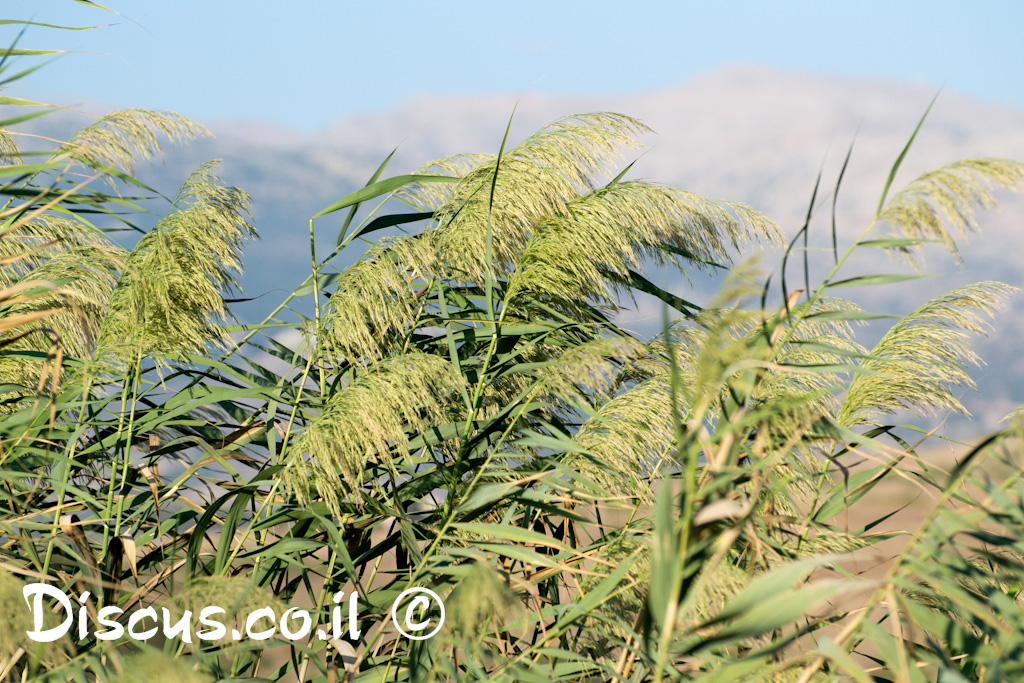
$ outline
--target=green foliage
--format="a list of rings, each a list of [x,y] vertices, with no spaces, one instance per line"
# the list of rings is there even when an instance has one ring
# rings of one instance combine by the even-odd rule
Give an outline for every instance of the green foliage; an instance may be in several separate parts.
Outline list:
[[[915,250],[977,227],[974,208],[991,206],[993,185],[1019,185],[1022,166],[999,160],[966,161],[926,175],[892,195],[815,290],[777,296],[750,261],[731,269],[719,295],[702,307],[689,292],[664,292],[647,278],[652,268],[673,268],[684,276],[725,269],[746,244],[777,244],[778,228],[751,208],[613,174],[618,151],[634,149],[642,123],[605,112],[567,117],[494,155],[458,155],[427,164],[415,174],[379,179],[324,209],[310,225],[348,208],[337,249],[260,324],[233,325],[223,297],[234,288],[244,241],[254,235],[244,191],[223,186],[206,164],[187,179],[163,218],[128,251],[107,240],[101,226],[134,209],[134,163],[158,154],[157,136],[186,140],[202,129],[173,114],[127,111],[105,117],[35,164],[23,164],[13,135],[0,135],[6,160],[0,251],[0,357],[4,399],[0,433],[0,596],[10,615],[0,622],[0,679],[8,680],[627,681],[1015,681],[1023,646],[1024,525],[1017,419],[945,469],[888,418],[895,411],[963,411],[954,390],[970,386],[968,333],[981,333],[1013,287],[986,282],[954,290],[895,320],[872,350],[857,342],[854,324],[872,316],[834,295],[845,284],[898,286],[904,275],[846,273],[846,261],[859,249]],[[208,605],[226,606],[229,625],[244,630],[245,615],[266,606],[278,618],[290,606],[305,606],[327,628],[337,593],[358,595],[361,634],[354,639],[182,640],[81,639],[43,648],[26,643],[22,584],[39,581],[120,609],[165,608],[177,618]],[[409,587],[431,587],[447,605],[447,624],[429,641],[402,640],[390,623],[392,601]],[[656,296],[678,313],[658,337],[639,339],[614,321],[639,293]],[[907,477],[930,500],[921,520],[891,530],[901,502],[877,491]],[[356,221],[362,202],[385,195],[414,210]],[[349,266],[335,271],[332,258],[394,225],[403,233],[375,239]],[[288,309],[314,311],[310,319],[289,317]],[[112,191],[81,185],[83,174]]]

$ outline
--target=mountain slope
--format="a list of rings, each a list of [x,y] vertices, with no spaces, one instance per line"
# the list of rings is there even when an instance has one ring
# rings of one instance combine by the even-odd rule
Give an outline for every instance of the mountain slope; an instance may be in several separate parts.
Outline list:
[[[653,146],[637,162],[632,173],[709,196],[746,202],[772,217],[791,235],[802,223],[818,171],[823,170],[823,193],[830,192],[849,144],[856,141],[836,209],[840,239],[852,240],[870,220],[889,169],[934,95],[930,88],[791,73],[744,65],[712,72],[674,88],[636,95],[551,97],[533,94],[420,95],[395,110],[341,121],[314,135],[304,136],[257,122],[227,121],[208,124],[218,137],[170,153],[166,165],[152,169],[152,183],[169,191],[199,162],[221,157],[224,180],[247,189],[255,198],[254,212],[264,240],[248,249],[245,285],[251,296],[276,287],[289,290],[306,276],[309,266],[308,216],[364,183],[396,144],[399,148],[387,173],[406,173],[437,157],[456,152],[495,152],[514,107],[513,141],[568,113],[609,109],[638,117],[658,132],[644,140]],[[896,181],[897,188],[922,172],[961,158],[995,156],[1024,159],[1024,112],[941,93]],[[938,251],[927,256],[927,268],[951,276],[879,291],[855,291],[858,302],[877,311],[907,312],[927,298],[965,282],[994,278],[1024,287],[1024,272],[1015,259],[1024,200],[1006,193],[1001,212],[981,216],[985,234],[963,249],[963,269]],[[1024,305],[1018,296],[990,339],[977,346],[996,370],[977,372],[983,393],[963,399],[983,423],[991,424],[1024,399],[1024,363],[1016,341],[1024,336]],[[318,220],[318,255],[329,253],[341,218],[337,215]],[[631,322],[648,332],[660,323],[660,309],[653,302],[641,302],[641,313]],[[828,205],[812,227],[812,244],[828,245]],[[857,262],[862,272],[893,269],[893,263]],[[69,124],[66,119],[43,120],[51,133]],[[692,283],[702,293],[714,290],[714,282]],[[661,282],[683,293],[690,283]],[[777,260],[769,256],[764,265],[774,267]],[[803,279],[795,268],[788,277]]]

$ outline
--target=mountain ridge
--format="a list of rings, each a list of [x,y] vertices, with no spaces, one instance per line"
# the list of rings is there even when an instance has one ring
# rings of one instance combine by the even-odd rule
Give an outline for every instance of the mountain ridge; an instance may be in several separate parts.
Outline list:
[[[245,285],[251,297],[267,290],[269,281],[288,291],[306,276],[309,266],[308,217],[364,183],[392,149],[398,148],[385,174],[407,173],[447,153],[496,152],[513,110],[511,137],[513,142],[566,114],[590,111],[615,111],[639,118],[659,133],[642,138],[651,148],[626,154],[622,164],[637,160],[632,176],[656,180],[713,198],[744,202],[768,215],[792,236],[803,222],[816,178],[821,172],[823,192],[831,191],[849,145],[854,147],[837,203],[839,239],[852,240],[870,221],[888,172],[936,93],[926,86],[798,73],[750,65],[732,65],[664,89],[624,95],[472,94],[423,93],[391,110],[342,119],[315,133],[298,133],[256,120],[209,122],[217,137],[168,151],[166,165],[146,169],[145,180],[171,193],[193,167],[211,158],[222,158],[221,173],[226,182],[245,188],[254,198],[254,214],[264,240],[247,249]],[[941,92],[894,184],[897,189],[919,174],[962,158],[997,156],[1024,160],[1024,111]],[[858,302],[871,309],[905,313],[924,299],[970,281],[999,278],[1024,287],[1024,272],[1013,259],[1024,199],[1001,192],[1002,211],[980,215],[984,238],[973,238],[963,249],[964,269],[939,252],[928,252],[928,270],[949,271],[953,275],[879,293],[858,291]],[[1017,340],[1024,338],[1024,306],[1017,295],[991,337],[976,346],[983,357],[991,359],[998,371],[980,373],[983,394],[964,401],[990,425],[1024,400],[1024,355],[1017,353]],[[319,254],[329,253],[341,218],[336,215],[317,220]],[[649,327],[660,318],[646,301],[635,320]],[[694,286],[702,296],[716,288],[714,281],[695,281]],[[690,286],[663,273],[661,284],[677,288]],[[829,226],[814,224],[812,234],[821,239]],[[67,120],[44,121],[40,126],[67,125]],[[893,268],[887,258],[878,268]],[[877,267],[861,261],[857,267]]]

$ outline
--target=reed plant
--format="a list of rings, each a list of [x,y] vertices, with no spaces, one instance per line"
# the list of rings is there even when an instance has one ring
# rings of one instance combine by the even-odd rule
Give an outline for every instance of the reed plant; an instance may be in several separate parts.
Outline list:
[[[804,227],[790,240],[756,209],[629,177],[617,164],[647,129],[629,116],[604,112],[564,117],[518,143],[498,136],[495,154],[452,156],[386,179],[386,160],[366,184],[309,219],[311,273],[260,322],[237,323],[228,309],[247,240],[256,236],[244,191],[223,185],[210,163],[199,168],[130,250],[107,238],[103,226],[131,222],[149,188],[133,177],[135,163],[206,130],[178,115],[126,110],[102,118],[30,163],[19,157],[16,116],[3,122],[0,248],[0,596],[0,680],[603,681],[1008,681],[1024,676],[1024,520],[1016,417],[949,464],[928,459],[933,432],[894,423],[895,412],[964,412],[956,392],[971,385],[968,333],[982,332],[1014,287],[992,281],[961,287],[896,318],[865,311],[840,296],[848,286],[911,287],[916,274],[850,272],[850,256],[868,249],[911,259],[929,247],[954,250],[960,233],[979,229],[975,209],[993,206],[995,189],[1020,186],[1024,165],[994,158],[955,162],[898,190],[891,186],[918,130],[894,163],[873,221],[845,246],[835,224],[820,226],[818,183]],[[265,605],[276,618],[295,605],[328,626],[339,594],[357,596],[359,636],[298,639],[97,638],[94,625],[46,645],[28,640],[24,586],[41,581],[73,596],[88,591],[87,625],[106,607],[168,614],[225,604],[236,626]],[[388,619],[397,595],[417,586],[434,590],[446,606],[444,626],[429,640],[404,639]],[[706,303],[683,286],[672,292],[654,285],[652,270],[724,274],[721,293]],[[617,322],[639,295],[659,298],[666,312],[662,333],[643,339]],[[875,493],[905,479],[929,502],[911,526],[892,526],[906,502]],[[793,288],[786,266],[801,251],[832,263],[825,278]],[[774,244],[786,247],[780,268],[769,274],[743,255]],[[857,341],[858,326],[870,320],[889,329],[870,349]],[[316,230],[338,230],[335,250],[316,254]],[[834,247],[824,252],[803,251],[812,229]],[[34,55],[14,47],[0,67],[6,85],[14,58]]]

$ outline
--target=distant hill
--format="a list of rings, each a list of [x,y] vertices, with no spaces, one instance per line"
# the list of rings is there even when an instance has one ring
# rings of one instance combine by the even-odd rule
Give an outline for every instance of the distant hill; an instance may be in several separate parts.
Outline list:
[[[848,146],[857,139],[838,202],[839,239],[853,239],[870,220],[888,171],[935,93],[929,89],[900,84],[817,76],[740,65],[716,71],[669,89],[628,96],[465,95],[440,93],[418,96],[394,110],[342,120],[314,135],[301,135],[255,120],[206,122],[218,137],[169,153],[167,162],[145,177],[171,192],[191,168],[210,158],[223,158],[222,177],[252,193],[262,242],[248,248],[245,284],[250,296],[277,287],[290,290],[309,269],[308,216],[362,184],[396,144],[399,148],[388,170],[393,174],[408,172],[437,157],[458,152],[495,152],[514,107],[513,141],[566,114],[606,109],[636,116],[658,132],[644,141],[653,145],[634,167],[633,175],[671,184],[711,197],[743,201],[772,217],[790,235],[801,226],[818,170],[823,170],[823,193],[830,192]],[[996,156],[1024,159],[1024,112],[980,102],[942,92],[896,182],[897,188],[920,173],[961,158]],[[997,278],[1024,288],[1024,268],[1019,264],[1024,198],[1004,194],[1002,211],[981,217],[985,235],[963,249],[964,269],[939,253],[928,254],[928,269],[953,274],[893,290],[856,292],[860,303],[876,310],[906,312],[933,295],[968,281]],[[956,432],[990,426],[1024,399],[1024,356],[1019,351],[1024,333],[1024,303],[1019,296],[996,322],[996,333],[976,346],[994,369],[976,372],[983,393],[963,398],[978,418],[974,427],[959,426]],[[320,255],[330,251],[340,219],[335,215],[318,221]],[[630,324],[646,331],[656,328],[660,309],[651,302],[641,302],[641,312]],[[812,243],[825,246],[826,220],[813,223]],[[889,270],[895,265],[883,257],[878,265],[861,260],[855,268]],[[690,284],[670,281],[665,273],[663,283],[683,293]],[[68,123],[63,118],[38,124],[56,129]],[[701,293],[713,290],[713,282],[694,281]],[[764,266],[774,268],[777,259],[768,257]],[[316,106],[313,100],[295,106]]]

